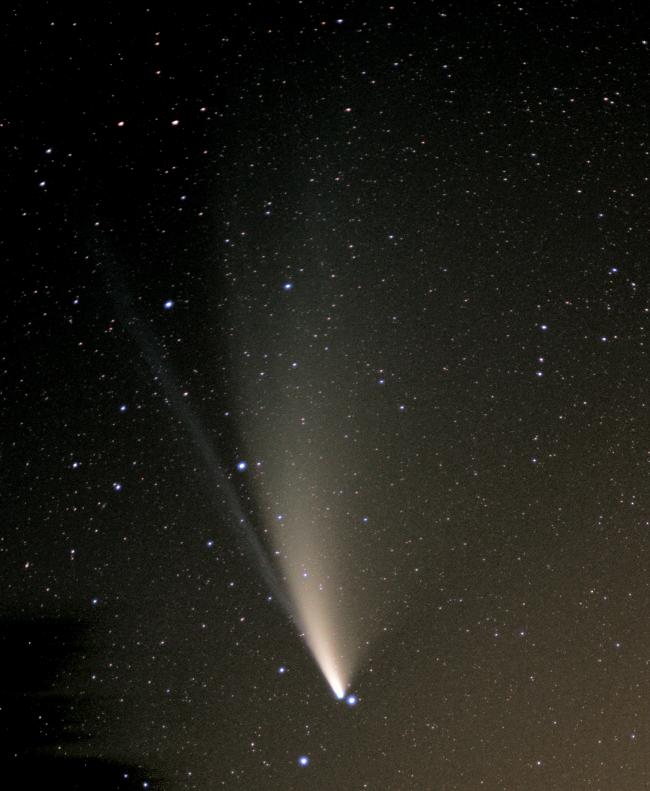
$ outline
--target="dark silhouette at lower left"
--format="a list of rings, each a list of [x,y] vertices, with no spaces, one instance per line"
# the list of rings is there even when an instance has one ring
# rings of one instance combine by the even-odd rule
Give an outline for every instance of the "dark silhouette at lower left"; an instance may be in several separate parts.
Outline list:
[[[140,767],[132,766],[92,753],[92,741],[81,727],[80,700],[64,693],[60,680],[85,646],[85,628],[78,621],[49,618],[29,619],[5,619],[0,622],[0,773],[2,788],[11,791],[58,788],[74,791],[78,789],[97,791],[124,791],[147,788],[153,791],[162,787]],[[92,709],[93,700],[83,700],[83,711]]]

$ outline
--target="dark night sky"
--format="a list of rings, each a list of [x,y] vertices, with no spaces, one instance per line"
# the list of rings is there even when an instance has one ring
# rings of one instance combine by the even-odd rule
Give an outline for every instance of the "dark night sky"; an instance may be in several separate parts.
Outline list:
[[[650,30],[638,4],[573,2],[287,2],[225,4],[211,12],[105,4],[80,13],[24,3],[6,12],[1,36],[6,62],[0,124],[4,162],[3,310],[1,341],[3,515],[0,536],[2,675],[3,770],[66,780],[68,788],[101,786],[87,774],[121,777],[130,788],[427,791],[624,791],[650,787],[649,466],[648,110]],[[301,632],[310,584],[332,617],[321,632],[338,653],[358,705],[335,700]]]

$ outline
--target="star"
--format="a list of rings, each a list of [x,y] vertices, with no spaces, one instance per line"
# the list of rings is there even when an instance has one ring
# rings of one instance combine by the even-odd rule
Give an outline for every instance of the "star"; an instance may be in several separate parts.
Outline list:
[[[309,757],[305,755],[301,755],[298,759],[298,762],[300,766],[305,767],[309,765],[310,761]]]

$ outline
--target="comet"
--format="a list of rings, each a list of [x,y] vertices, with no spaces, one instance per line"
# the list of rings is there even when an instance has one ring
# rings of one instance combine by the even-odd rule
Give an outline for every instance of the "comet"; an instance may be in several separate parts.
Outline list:
[[[225,464],[197,416],[192,410],[173,374],[168,358],[149,325],[140,318],[115,261],[107,259],[105,269],[119,318],[138,346],[158,387],[162,388],[169,406],[183,424],[217,491],[227,506],[236,538],[260,573],[273,596],[296,626],[325,681],[336,699],[354,705],[357,698],[348,694],[352,675],[358,661],[358,639],[355,633],[354,606],[346,596],[346,564],[336,555],[341,543],[340,528],[336,523],[336,511],[329,505],[323,506],[313,495],[313,482],[321,477],[309,445],[301,445],[303,439],[289,433],[283,436],[286,455],[290,449],[301,462],[301,470],[287,469],[282,453],[265,465],[263,481],[244,457]],[[239,489],[228,470],[233,470],[236,477],[257,494],[259,520],[253,520],[248,509],[242,507]],[[253,426],[252,434],[262,450],[277,447],[277,435],[269,436],[258,426]],[[287,506],[282,515],[275,518],[263,516],[274,512],[279,492]],[[170,298],[161,305],[165,311],[171,311],[176,304]],[[269,547],[260,537],[260,526],[271,538]],[[305,481],[312,482],[311,495],[306,494]],[[283,291],[289,291],[294,284],[287,282]]]

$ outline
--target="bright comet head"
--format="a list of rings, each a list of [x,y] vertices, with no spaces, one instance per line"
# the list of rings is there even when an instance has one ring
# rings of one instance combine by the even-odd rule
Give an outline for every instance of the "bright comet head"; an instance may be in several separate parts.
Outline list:
[[[314,657],[328,683],[338,700],[345,698],[345,689],[346,685],[342,679],[341,674],[330,647],[320,635],[314,635],[313,633],[307,635],[308,641]]]
[[[334,683],[333,685],[332,683],[332,688],[335,695],[339,700],[343,699],[343,698],[345,694],[344,690],[338,683]]]

